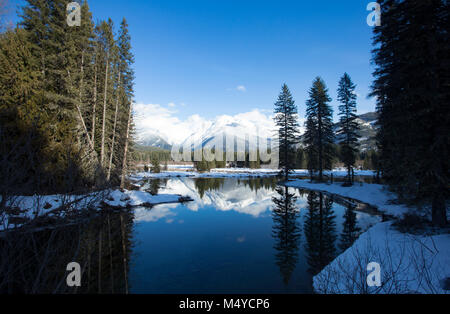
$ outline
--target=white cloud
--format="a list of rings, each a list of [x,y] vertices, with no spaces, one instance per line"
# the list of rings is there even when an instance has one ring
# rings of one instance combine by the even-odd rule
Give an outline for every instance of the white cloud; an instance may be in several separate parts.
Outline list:
[[[236,90],[242,92],[246,92],[247,89],[246,88],[244,85],[240,85],[236,87]]]
[[[181,142],[196,129],[196,126],[204,124],[204,119],[197,115],[193,115],[183,122],[177,117],[175,115],[177,111],[162,106],[158,104],[134,104],[134,120],[136,127],[138,138],[144,138],[156,134],[160,136],[171,144]]]
[[[246,86],[242,85],[239,85],[239,86],[233,88],[229,88],[225,89],[229,92],[234,91],[242,92],[246,92],[247,90]]]

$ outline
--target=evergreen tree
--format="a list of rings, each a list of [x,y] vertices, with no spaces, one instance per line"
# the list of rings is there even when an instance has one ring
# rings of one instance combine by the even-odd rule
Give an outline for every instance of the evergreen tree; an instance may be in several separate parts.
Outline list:
[[[39,193],[48,175],[42,162],[42,149],[45,145],[46,132],[50,126],[47,121],[45,109],[40,105],[43,94],[41,88],[41,72],[40,65],[37,59],[33,57],[33,47],[29,41],[27,32],[21,28],[0,34],[0,163],[0,193],[2,200],[6,200],[6,195],[10,194],[23,195],[27,193]]]
[[[321,78],[317,77],[313,83],[313,85],[309,92],[309,98],[306,103],[307,107],[306,112],[306,132],[304,142],[308,158],[308,168],[312,174],[315,170],[319,172],[319,180],[323,181],[323,171],[328,169],[331,170],[332,166],[334,138],[332,116],[333,112],[328,103],[332,100],[331,99],[328,94],[328,90],[325,84]]]
[[[0,80],[5,88],[0,111],[7,120],[2,126],[0,135],[4,149],[1,158],[7,158],[7,151],[21,138],[34,145],[26,144],[31,168],[21,175],[23,182],[35,181],[31,185],[36,193],[42,192],[71,191],[100,184],[106,179],[117,182],[120,176],[123,183],[128,163],[127,153],[133,154],[131,139],[133,135],[132,105],[134,72],[131,67],[133,60],[126,20],[122,22],[117,43],[114,37],[113,21],[101,22],[95,29],[87,1],[80,1],[82,18],[80,26],[70,27],[66,22],[68,0],[27,0],[22,10],[20,27],[14,32],[8,32],[2,35]],[[12,52],[8,47],[14,47],[17,52]]]
[[[160,162],[160,158],[159,160],[158,155],[155,154],[152,158],[151,163],[151,172],[154,173],[160,173],[161,171]]]
[[[77,47],[80,37],[75,29],[68,26],[66,22],[66,15],[67,1],[60,0],[48,1],[30,0],[23,10],[22,19],[22,24],[27,33],[29,42],[32,46],[33,58],[38,60],[41,73],[40,88],[44,94],[40,100],[42,109],[45,113],[46,121],[50,126],[46,131],[47,145],[42,153],[52,158],[43,160],[48,170],[53,173],[52,181],[47,183],[56,189],[71,190],[78,186],[90,185],[93,181],[92,156],[90,156],[91,149],[80,136],[81,131],[86,135],[86,130],[82,128],[83,120],[80,111],[79,97],[80,65],[79,51]]]
[[[432,202],[432,218],[435,225],[443,226],[447,224],[446,209],[446,202],[448,198],[449,172],[449,137],[450,113],[447,106],[450,101],[449,55],[448,31],[449,3],[444,0],[432,0],[426,1],[416,0],[404,1],[380,0],[383,21],[381,26],[374,28],[374,60],[376,67],[372,95],[377,97],[377,110],[379,114],[379,125],[378,142],[381,154],[380,163],[382,167],[383,176],[392,188],[403,198],[414,202],[427,201]]]
[[[274,119],[275,123],[278,128],[279,144],[279,154],[280,166],[287,182],[289,174],[294,167],[295,162],[293,159],[295,150],[295,146],[298,142],[299,129],[298,120],[298,113],[297,108],[287,85],[283,84],[281,92],[275,105],[275,117]]]
[[[132,113],[132,105],[134,94],[134,71],[132,67],[134,63],[134,57],[131,50],[131,37],[128,30],[128,25],[126,19],[124,18],[121,23],[118,40],[121,78],[121,84],[123,88],[123,92],[122,105],[124,109],[120,119],[121,122],[118,127],[119,129],[119,134],[123,134],[123,136],[119,138],[119,149],[120,153],[118,159],[118,165],[122,164],[121,171],[121,186],[123,186],[129,161],[128,155],[132,155],[132,153],[134,142],[132,141],[134,132],[134,125]]]
[[[99,43],[101,54],[100,52],[104,66],[102,75],[103,79],[103,99],[102,104],[103,106],[101,134],[100,155],[101,164],[105,168],[105,159],[107,152],[106,141],[108,124],[112,120],[108,118],[113,115],[108,115],[111,109],[111,105],[113,102],[114,97],[113,92],[112,65],[117,55],[116,43],[114,37],[113,29],[114,29],[113,23],[110,18],[107,22],[103,21],[100,25],[100,30]]]
[[[338,95],[338,101],[342,103],[339,107],[340,122],[340,126],[337,132],[340,141],[339,143],[341,147],[341,158],[348,170],[347,179],[347,184],[352,185],[352,178],[351,171],[355,163],[358,143],[358,133],[359,127],[356,121],[356,99],[357,97],[355,91],[356,86],[352,81],[349,75],[345,73],[339,82]]]

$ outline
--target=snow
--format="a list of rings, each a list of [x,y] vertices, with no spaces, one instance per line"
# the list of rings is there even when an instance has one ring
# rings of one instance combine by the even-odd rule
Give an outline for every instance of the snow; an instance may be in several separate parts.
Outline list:
[[[313,285],[316,292],[331,294],[350,294],[369,293],[374,294],[423,293],[428,294],[435,293],[442,294],[450,292],[443,290],[443,282],[450,277],[450,234],[430,235],[414,235],[401,233],[392,226],[392,221],[377,224],[360,236],[351,247],[338,257],[313,278]],[[368,287],[367,282],[367,277],[373,270],[367,271],[368,263],[378,263],[381,268],[381,287]]]
[[[117,190],[112,192],[109,196],[104,202],[108,205],[115,207],[125,208],[126,207],[147,206],[151,206],[159,204],[170,203],[176,203],[180,201],[181,195],[168,194],[164,194],[152,195],[146,192],[142,191],[126,191],[122,192]]]
[[[337,168],[330,171],[325,171],[322,173],[326,176],[331,176],[332,173],[334,177],[345,177],[349,174],[348,173],[347,169],[343,168]],[[376,175],[376,171],[370,170],[358,170],[354,169],[354,175],[357,176],[370,176],[372,177]],[[308,176],[310,175],[308,170],[302,169],[298,169],[300,170],[294,170],[294,175],[301,175]]]
[[[251,177],[263,177],[276,176],[279,174],[279,170],[271,169],[260,169],[238,168],[227,168],[213,169],[209,172],[202,173],[195,171],[181,171],[185,169],[181,167],[173,168],[177,171],[164,171],[160,173],[141,172],[131,175],[129,178],[134,181],[140,181],[149,178],[166,178],[181,177],[204,178],[228,178]],[[343,177],[347,176],[347,171],[344,169],[334,169],[336,170],[323,172],[325,175],[329,175],[333,174],[334,177]],[[355,176],[374,176],[376,172],[368,170],[355,170]],[[308,170],[301,169],[297,170],[294,170],[291,176],[308,176],[309,174]]]
[[[450,234],[434,235],[414,235],[397,231],[390,222],[379,222],[366,232],[347,250],[339,256],[316,276],[313,283],[315,291],[319,293],[344,294],[375,293],[379,294],[404,293],[446,293],[441,286],[441,282],[450,277]],[[395,195],[387,190],[383,185],[362,183],[349,187],[344,187],[339,183],[332,184],[318,183],[312,183],[307,180],[294,180],[284,184],[289,187],[301,188],[339,195],[365,203],[375,207],[380,211],[396,218],[400,218],[411,209],[404,205],[396,205],[391,202],[396,199]],[[366,280],[369,273],[367,269],[368,264],[374,262],[380,264],[383,281],[381,287],[368,287]]]
[[[294,180],[284,184],[289,187],[301,188],[325,192],[335,194],[356,200],[360,202],[365,203],[377,208],[380,211],[386,214],[396,217],[400,217],[409,212],[410,209],[404,205],[391,204],[396,199],[395,195],[387,190],[385,186],[377,184],[370,184],[364,183],[356,184],[350,187],[343,187],[341,183],[328,184],[324,183],[312,183],[308,180]]]
[[[262,171],[259,168],[258,171],[249,169],[239,169],[239,171],[234,171],[230,169],[215,169],[210,172],[206,172],[202,173],[190,171],[167,171],[159,173],[143,172],[137,173],[130,176],[129,179],[133,181],[140,181],[149,178],[167,178],[180,177],[203,178],[232,178],[247,177],[278,176],[279,171],[270,170]]]
[[[18,212],[13,215],[4,214],[0,215],[0,231],[5,230],[11,227],[10,218],[16,218],[33,219],[47,215],[53,216],[64,215],[66,211],[57,211],[62,208],[66,210],[82,210],[88,208],[99,209],[105,204],[113,207],[120,208],[143,206],[149,207],[160,204],[177,203],[181,201],[181,195],[167,194],[152,195],[143,191],[133,191],[107,190],[101,192],[84,195],[55,195],[41,196],[37,195],[33,196],[16,196],[11,198],[6,203],[6,208],[17,208]]]

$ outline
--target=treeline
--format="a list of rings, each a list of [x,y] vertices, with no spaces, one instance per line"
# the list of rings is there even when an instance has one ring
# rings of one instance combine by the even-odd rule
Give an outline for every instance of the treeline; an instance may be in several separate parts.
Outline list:
[[[356,120],[356,86],[352,81],[349,75],[345,73],[339,82],[338,97],[340,103],[339,110],[340,121],[339,127],[335,132],[333,121],[333,111],[330,105],[331,97],[324,81],[319,76],[314,80],[309,92],[309,98],[306,103],[306,112],[305,133],[300,137],[298,118],[298,110],[287,84],[282,85],[282,90],[275,105],[275,123],[278,127],[279,143],[279,153],[280,165],[286,181],[290,172],[295,169],[302,168],[308,169],[312,179],[315,175],[319,181],[324,181],[324,170],[331,170],[337,162],[342,162],[348,171],[347,180],[348,185],[352,185],[352,170],[355,165],[358,152],[359,126]],[[336,139],[339,144],[335,145]]]
[[[356,152],[355,157],[354,168],[364,170],[373,170],[380,175],[380,164],[379,160],[380,156],[380,152],[374,148],[369,150],[360,150]],[[302,145],[293,152],[293,169],[308,169],[308,157],[305,149]],[[332,169],[345,166],[345,157],[346,157],[343,153],[342,146],[338,144],[334,143],[332,146],[333,153],[334,151],[332,162]]]
[[[171,151],[158,148],[150,147],[145,147],[137,145],[135,145],[134,150],[132,154],[132,160],[137,164],[149,164],[153,160],[156,158],[162,162],[171,161]]]
[[[133,86],[134,74],[132,67],[134,60],[132,53],[127,21],[123,19],[117,33],[111,19],[94,23],[87,1],[81,2],[81,26],[69,26],[67,22],[67,0],[53,0],[49,1],[27,0],[21,12],[21,21],[15,29],[0,34],[0,168],[0,188],[16,193],[72,192],[110,184],[123,184],[133,144],[132,139],[133,128],[132,113]]]
[[[450,3],[443,0],[412,0],[408,1],[380,0],[382,11],[382,25],[374,28],[374,62],[376,66],[371,96],[376,97],[379,129],[377,136],[378,151],[365,152],[363,165],[379,170],[384,179],[402,200],[415,204],[432,204],[432,219],[434,225],[443,226],[447,224],[446,210],[449,194],[450,113],[448,109],[450,101],[450,56],[448,34]],[[296,147],[300,144],[297,107],[288,88],[285,84],[275,105],[275,121],[279,129],[280,145],[280,165],[286,178],[298,162],[298,155],[304,155],[312,178],[315,174],[320,182],[324,179],[323,170],[330,170],[337,155],[348,169],[347,184],[351,184],[350,172],[357,159],[358,139],[358,125],[356,121],[356,99],[355,86],[348,75],[344,74],[339,83],[338,95],[340,123],[337,132],[333,131],[331,100],[325,82],[319,77],[314,80],[306,105],[306,132],[303,137],[303,153],[296,152]],[[338,150],[334,145],[335,138],[339,144]]]
[[[261,160],[259,151],[255,152],[253,151],[251,155],[247,150],[246,152],[238,154],[236,151],[234,154],[233,161],[227,163],[227,154],[223,152],[223,157],[221,161],[217,160],[208,161],[203,158],[202,161],[194,162],[194,166],[198,172],[199,171],[204,172],[209,171],[212,169],[221,168],[225,168],[228,166],[232,168],[241,168],[260,169],[263,163]],[[238,155],[240,155],[242,154],[242,161],[238,161]],[[214,150],[213,148],[212,153],[215,154]],[[254,159],[252,161],[249,159]]]

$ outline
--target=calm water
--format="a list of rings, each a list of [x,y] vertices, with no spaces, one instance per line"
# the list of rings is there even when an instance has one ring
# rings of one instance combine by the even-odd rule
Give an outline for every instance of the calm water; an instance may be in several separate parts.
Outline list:
[[[166,180],[152,180],[144,183],[142,189],[154,194],[174,193],[191,197],[195,201],[183,204],[158,205],[153,208],[73,212],[66,218],[55,218],[0,236],[0,293],[243,293],[312,293],[312,277],[354,241],[360,233],[380,219],[338,204],[321,194],[277,187],[276,178],[256,179],[201,179],[177,178]],[[77,261],[82,271],[81,288],[66,286],[67,265]]]
[[[139,208],[135,210],[132,237],[133,248],[130,255],[129,284],[132,293],[312,293],[312,277],[354,241],[360,233],[378,221],[379,217],[357,212],[353,208],[339,205],[320,193],[302,193],[295,189],[276,188],[276,178],[262,179],[199,179],[177,178],[165,180],[149,180],[142,189],[155,193],[173,193],[190,196],[195,201],[184,204],[158,205],[151,209]]]

